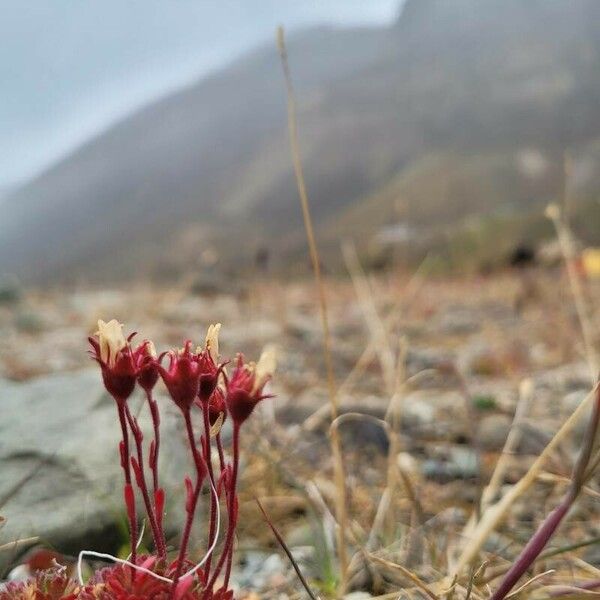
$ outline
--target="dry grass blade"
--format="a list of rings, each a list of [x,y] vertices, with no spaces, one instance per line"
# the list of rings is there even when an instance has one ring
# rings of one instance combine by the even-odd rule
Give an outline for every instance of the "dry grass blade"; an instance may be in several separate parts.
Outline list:
[[[511,455],[518,445],[522,435],[521,425],[529,409],[533,393],[532,381],[527,379],[523,381],[520,387],[518,400],[512,423],[503,448],[488,484],[483,490],[481,497],[480,510],[480,519],[489,507],[492,500],[499,492],[509,461]],[[477,524],[476,513],[474,513],[472,517],[464,528],[462,535],[463,537],[470,538]]]
[[[308,583],[304,577],[300,569],[291,552],[280,534],[270,519],[257,497],[255,500],[265,520],[269,526],[278,542],[288,557],[298,577],[309,596],[313,600],[318,600],[318,598],[312,591]]]
[[[13,550],[20,546],[37,543],[39,541],[39,537],[35,536],[34,537],[30,537],[18,539],[11,542],[0,545],[0,552],[9,550]]]
[[[394,393],[395,381],[396,363],[386,329],[379,315],[373,299],[373,293],[358,259],[354,244],[347,242],[342,245],[343,256],[355,290],[364,317],[370,332],[381,367],[387,392],[390,396]]]
[[[592,591],[579,589],[575,588],[563,588],[552,590],[551,597],[558,597],[562,600],[589,600],[595,598],[600,598],[600,592],[596,592]],[[548,598],[547,595],[542,598]]]
[[[373,416],[360,413],[347,413],[338,417],[331,425],[332,428],[336,428],[349,421],[368,421],[382,428],[386,435],[389,443],[387,477],[386,487],[377,508],[376,512],[367,541],[366,548],[369,552],[373,550],[379,533],[383,530],[386,515],[391,506],[391,501],[395,492],[397,480],[397,472],[396,457],[398,453],[398,437],[390,426],[388,422]]]
[[[401,299],[395,302],[385,319],[384,324],[386,330],[392,330],[396,325],[400,317],[402,305],[412,298],[419,290],[424,280],[424,276],[429,265],[429,259],[426,257],[415,272],[405,287]],[[337,397],[341,398],[343,394],[350,390],[372,361],[376,357],[377,351],[375,340],[370,339],[358,360],[344,381],[342,382],[337,391]],[[307,431],[314,431],[323,425],[323,421],[330,415],[330,409],[326,405],[318,408],[315,412],[305,419],[303,425],[303,429]]]
[[[466,544],[455,568],[455,573],[458,574],[474,560],[491,532],[503,521],[513,503],[535,482],[547,459],[572,428],[587,408],[589,403],[596,394],[592,390],[560,428],[531,466],[527,472],[496,504],[489,507],[473,531],[472,537],[467,538]]]
[[[314,234],[300,155],[298,140],[295,96],[290,72],[283,28],[279,26],[277,38],[287,92],[288,122],[291,152],[301,205],[312,265],[315,277],[319,298],[320,310],[323,333],[323,349],[326,368],[332,420],[336,418],[338,414],[337,397],[335,385],[331,347],[331,338],[328,317],[325,289],[321,271],[320,259]],[[346,574],[348,563],[345,542],[345,531],[347,523],[345,487],[345,478],[341,448],[341,442],[335,428],[330,438],[334,465],[334,474],[336,489],[336,515],[338,523],[338,551],[340,566],[341,583],[342,593],[346,586]]]
[[[428,585],[419,578],[416,574],[402,566],[372,554],[368,557],[375,562],[385,565],[386,567],[400,572],[409,579],[430,598],[433,600],[439,600],[437,595],[430,589]]]
[[[546,576],[555,572],[552,568],[551,570],[546,571],[538,574],[527,581],[522,585],[518,588],[505,596],[506,600],[513,598],[519,595],[523,590],[531,585],[540,579]]]
[[[587,360],[589,365],[592,382],[596,379],[600,363],[594,344],[594,328],[585,299],[583,287],[575,265],[576,261],[576,252],[572,235],[561,214],[560,208],[554,204],[547,207],[546,215],[554,224],[565,264],[575,306],[580,324]]]

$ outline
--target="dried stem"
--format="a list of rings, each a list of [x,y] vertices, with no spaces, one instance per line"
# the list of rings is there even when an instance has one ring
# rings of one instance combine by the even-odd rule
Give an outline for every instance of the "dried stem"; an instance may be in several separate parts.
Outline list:
[[[583,286],[575,265],[576,253],[572,234],[561,214],[559,207],[551,204],[546,210],[546,214],[553,222],[557,235],[564,260],[577,314],[581,329],[587,361],[589,366],[591,379],[595,381],[600,365],[600,361],[594,343],[594,328],[585,299]]]
[[[283,28],[279,26],[277,37],[280,56],[286,85],[288,114],[288,125],[292,158],[302,210],[312,266],[316,282],[319,298],[321,321],[323,332],[323,352],[327,373],[331,418],[335,419],[338,415],[338,406],[331,348],[331,337],[328,318],[326,295],[321,270],[320,260],[312,223],[299,149],[296,112],[296,104],[286,48]],[[345,478],[340,438],[336,428],[331,431],[330,441],[334,465],[334,476],[336,488],[336,516],[338,524],[337,533],[341,581],[341,593],[345,590],[347,577],[346,573],[348,563],[345,542],[345,531],[347,524],[347,517],[345,483]]]
[[[595,393],[593,392],[588,395],[557,432],[531,466],[525,475],[504,495],[500,501],[488,508],[475,528],[456,565],[455,572],[457,575],[474,560],[489,535],[505,518],[509,509],[516,500],[520,496],[533,484],[547,459],[583,414]]]
[[[595,398],[593,410],[582,446],[573,471],[571,484],[559,506],[550,513],[524,548],[505,576],[497,589],[492,596],[490,600],[503,600],[512,588],[540,554],[577,498],[585,482],[586,468],[590,460],[597,435],[598,427],[600,420],[600,385],[595,388]]]
[[[283,538],[272,522],[258,498],[254,498],[265,520],[290,561],[299,579],[311,600],[318,600],[318,598],[312,591],[308,583],[302,573],[292,553],[285,542]]]

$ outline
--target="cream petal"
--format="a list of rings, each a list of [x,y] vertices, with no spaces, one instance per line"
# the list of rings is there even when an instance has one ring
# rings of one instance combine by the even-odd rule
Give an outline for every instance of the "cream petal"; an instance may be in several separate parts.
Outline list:
[[[272,376],[275,371],[277,363],[277,352],[275,346],[267,346],[263,351],[255,367],[254,366],[255,382],[253,388],[253,392],[255,392],[265,384],[268,379]]]
[[[216,324],[211,324],[208,328],[205,343],[207,349],[213,361],[216,363],[218,362],[219,354],[219,339],[218,339],[221,327],[221,322]]]
[[[115,359],[119,351],[128,344],[123,334],[123,326],[117,320],[113,319],[108,322],[102,320],[98,320],[98,330],[96,333],[99,339],[100,351],[100,358],[110,366],[114,366]]]

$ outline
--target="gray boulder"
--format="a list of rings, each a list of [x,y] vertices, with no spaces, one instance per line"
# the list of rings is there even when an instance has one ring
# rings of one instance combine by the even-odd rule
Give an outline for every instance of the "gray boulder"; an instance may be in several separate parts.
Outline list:
[[[120,429],[114,402],[104,391],[98,370],[90,370],[43,377],[21,384],[5,382],[0,387],[0,405],[2,409],[0,428],[0,513],[7,520],[0,533],[3,542],[34,535],[65,553],[76,553],[79,549],[113,550],[125,541],[123,532],[124,514],[122,497],[123,477],[118,458]],[[183,477],[186,472],[193,473],[184,439],[181,418],[168,399],[161,397],[161,482],[167,494],[166,527],[176,530],[182,521],[182,499]],[[134,414],[140,413],[139,419],[146,436],[145,461],[148,455],[147,444],[151,438],[149,410],[141,397],[133,397],[129,402]]]

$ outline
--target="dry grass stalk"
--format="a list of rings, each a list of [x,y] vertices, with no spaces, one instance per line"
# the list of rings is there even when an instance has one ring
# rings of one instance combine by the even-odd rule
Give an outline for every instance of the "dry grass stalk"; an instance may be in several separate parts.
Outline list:
[[[597,351],[594,344],[593,325],[586,302],[582,283],[575,266],[576,252],[572,234],[561,214],[560,208],[553,203],[546,208],[546,215],[554,224],[565,263],[570,286],[581,329],[586,356],[589,365],[592,382],[593,384],[597,376],[600,364]]]
[[[32,537],[23,538],[6,543],[0,546],[0,552],[12,550],[24,545],[34,544],[39,541],[39,537],[36,536]]]
[[[305,590],[311,599],[312,600],[319,600],[318,596],[313,593],[308,583],[302,573],[292,553],[279,532],[266,512],[259,499],[257,497],[255,500],[265,520],[272,531],[276,539],[284,551],[291,563],[295,571]]]
[[[497,495],[502,484],[512,454],[517,447],[522,436],[522,430],[521,425],[529,409],[533,393],[533,389],[531,380],[527,379],[521,383],[518,401],[511,426],[501,453],[488,484],[483,490],[481,497],[480,508],[480,515],[479,520],[482,518],[492,501]],[[463,529],[462,537],[467,539],[471,538],[478,521],[476,513],[475,512]]]
[[[424,274],[429,263],[427,256],[407,284],[400,299],[396,302],[387,316],[384,321],[384,326],[387,331],[392,330],[396,325],[400,317],[401,306],[409,300],[418,292],[424,281]],[[358,360],[346,378],[338,388],[337,396],[340,398],[353,387],[356,382],[376,356],[377,349],[375,341],[371,339],[366,346]],[[322,406],[304,420],[303,427],[304,431],[314,431],[321,427],[324,420],[330,415],[330,409],[326,406]]]
[[[403,575],[409,579],[432,600],[439,600],[438,596],[432,591],[428,585],[419,578],[416,574],[402,566],[372,554],[369,556],[374,561],[383,565],[393,570],[399,571]]]
[[[553,569],[551,569],[536,575],[527,581],[517,589],[510,593],[506,596],[506,600],[517,597],[522,591],[540,579],[555,572]]]
[[[326,366],[330,405],[332,420],[338,416],[337,398],[331,348],[331,337],[328,318],[326,295],[322,276],[320,259],[314,233],[301,161],[298,140],[295,96],[290,72],[283,28],[279,26],[277,34],[278,47],[286,85],[288,114],[288,125],[292,158],[298,188],[309,249],[319,297],[320,310],[323,333],[323,344],[324,358]],[[330,439],[334,465],[334,477],[337,490],[336,499],[336,515],[338,526],[338,552],[340,565],[341,587],[342,593],[346,586],[346,574],[348,563],[345,542],[345,531],[347,524],[347,517],[345,487],[345,478],[340,438],[336,428],[333,427]]]
[[[369,539],[368,548],[372,550],[372,545],[378,533],[382,528],[397,486],[398,467],[396,463],[396,457],[399,451],[399,442],[398,433],[400,424],[402,400],[405,386],[405,362],[407,350],[407,340],[403,337],[399,337],[397,352],[393,349],[388,336],[389,328],[378,313],[371,287],[361,266],[354,245],[346,242],[342,248],[346,264],[352,280],[358,299],[371,335],[371,342],[377,350],[387,392],[390,398],[384,421],[376,419],[385,431],[389,441],[388,462],[386,488],[379,503]],[[403,480],[408,479],[407,475],[403,473]]]
[[[361,309],[370,332],[381,367],[387,394],[391,397],[395,391],[396,371],[396,361],[385,325],[379,315],[373,299],[373,293],[358,259],[354,244],[347,242],[342,245],[343,256],[355,290]]]
[[[560,428],[531,466],[527,472],[496,504],[489,507],[473,531],[472,536],[468,538],[461,554],[454,569],[457,576],[475,559],[489,535],[503,521],[512,505],[536,480],[549,456],[563,440],[587,408],[595,393],[591,391]]]

